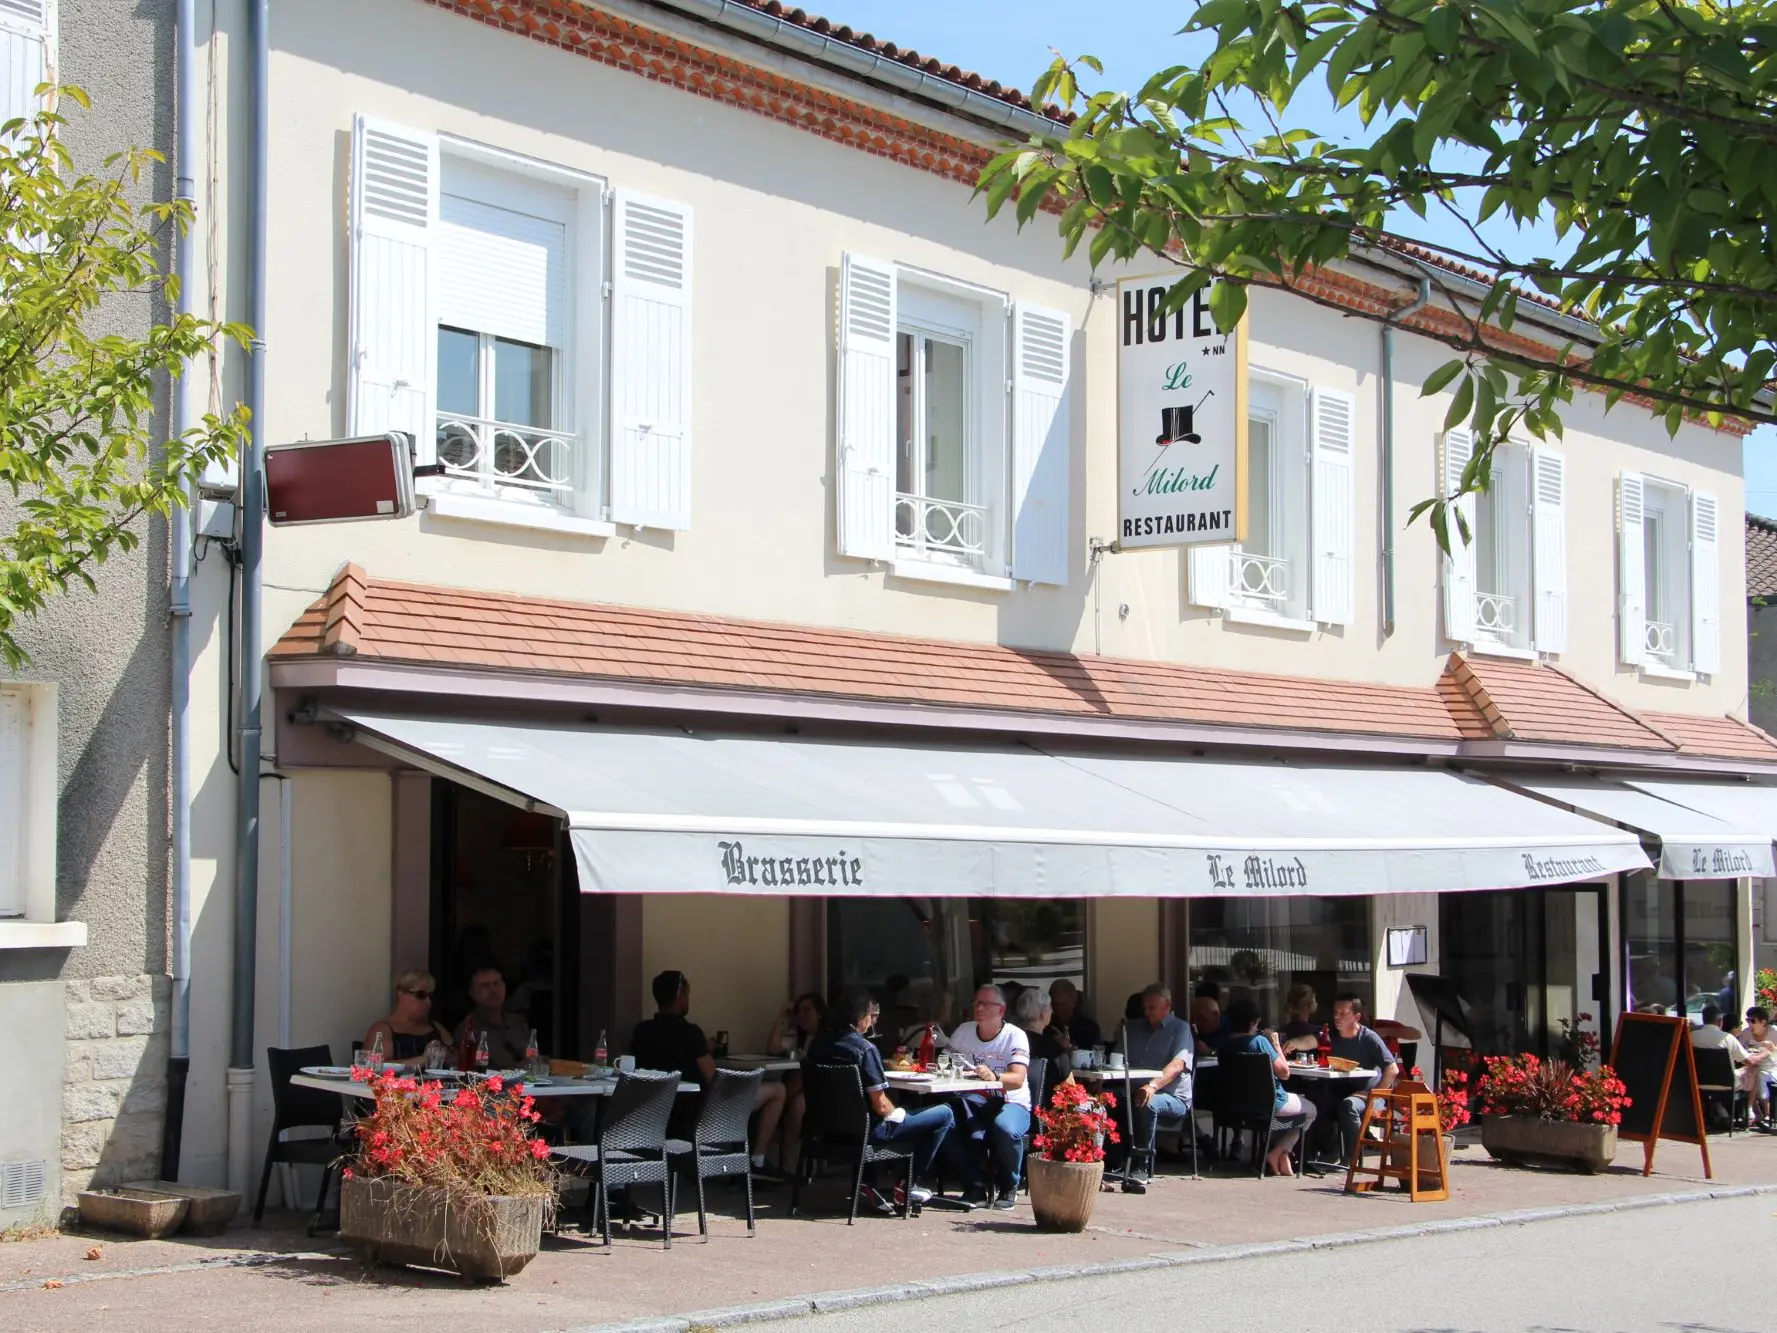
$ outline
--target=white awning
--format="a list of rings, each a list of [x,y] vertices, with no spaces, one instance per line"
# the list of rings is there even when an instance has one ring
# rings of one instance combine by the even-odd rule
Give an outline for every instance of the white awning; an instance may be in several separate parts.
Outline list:
[[[1751,831],[1752,835],[1763,838],[1767,845],[1777,837],[1777,787],[1752,784],[1691,781],[1676,779],[1645,780],[1637,778],[1627,780],[1630,786],[1664,801],[1696,811],[1721,823]],[[1772,861],[1768,856],[1763,869],[1734,872],[1757,876],[1773,876]],[[1687,878],[1705,878],[1700,872],[1692,872]]]
[[[634,730],[341,712],[363,741],[434,772],[561,814],[568,821],[583,891],[840,896],[1141,897],[1364,894],[1498,888],[1588,879],[1649,865],[1636,837],[1476,779],[1438,770],[1049,753],[1026,747],[994,748]]]
[[[1655,784],[1626,784],[1581,776],[1513,777],[1501,780],[1518,789],[1567,805],[1660,840],[1659,876],[1671,879],[1732,878],[1742,876],[1770,876],[1774,873],[1772,839],[1777,820],[1767,825],[1731,817],[1718,817],[1697,806],[1674,803],[1674,798],[1652,789],[1699,786],[1670,782]]]

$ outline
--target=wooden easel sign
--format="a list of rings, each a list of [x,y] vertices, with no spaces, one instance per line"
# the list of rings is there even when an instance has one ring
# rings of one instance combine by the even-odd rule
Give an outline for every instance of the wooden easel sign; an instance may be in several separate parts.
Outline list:
[[[1627,1089],[1630,1103],[1623,1111],[1618,1138],[1645,1144],[1644,1176],[1651,1174],[1657,1141],[1663,1139],[1694,1144],[1701,1149],[1705,1178],[1713,1179],[1704,1125],[1703,1110],[1690,1037],[1691,1025],[1688,1018],[1626,1012],[1620,1016],[1609,1062]]]

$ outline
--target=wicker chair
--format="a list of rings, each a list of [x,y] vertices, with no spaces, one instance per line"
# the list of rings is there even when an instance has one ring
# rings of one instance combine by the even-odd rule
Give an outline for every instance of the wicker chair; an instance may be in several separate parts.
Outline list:
[[[274,1117],[253,1215],[255,1224],[261,1222],[272,1168],[276,1163],[321,1166],[322,1177],[307,1234],[313,1236],[321,1225],[328,1191],[342,1165],[348,1149],[342,1128],[345,1112],[340,1094],[294,1085],[291,1080],[304,1066],[326,1066],[332,1063],[330,1047],[321,1045],[305,1048],[267,1048],[267,1065],[273,1097]],[[299,1128],[326,1128],[329,1136],[283,1140],[282,1132]]]
[[[1297,1118],[1279,1118],[1275,1113],[1276,1077],[1270,1057],[1261,1052],[1223,1053],[1219,1060],[1220,1072],[1218,1096],[1214,1111],[1217,1133],[1252,1131],[1256,1174],[1262,1178],[1271,1143],[1276,1134],[1296,1126]]]
[[[661,1234],[664,1248],[670,1249],[673,1206],[667,1132],[680,1082],[679,1072],[625,1071],[618,1073],[616,1088],[609,1101],[597,1145],[557,1147],[550,1156],[565,1169],[591,1178],[594,1212],[606,1246],[611,1244],[610,1215],[610,1189],[648,1183],[661,1185],[663,1199]]]
[[[863,1090],[860,1069],[854,1065],[809,1064],[805,1064],[803,1084],[805,1103],[800,1160],[791,1186],[790,1215],[797,1214],[803,1182],[812,1179],[816,1162],[828,1157],[849,1162],[852,1178],[848,1225],[854,1224],[866,1165],[887,1161],[905,1163],[908,1204],[903,1216],[912,1217],[914,1143],[910,1141],[879,1145],[870,1141],[871,1111]]]
[[[740,1175],[744,1183],[748,1235],[756,1234],[750,1153],[750,1120],[764,1072],[757,1070],[743,1072],[719,1069],[711,1086],[705,1092],[691,1140],[669,1139],[666,1147],[670,1158],[691,1158],[696,1177],[699,1235],[708,1238],[704,1183],[706,1179]]]

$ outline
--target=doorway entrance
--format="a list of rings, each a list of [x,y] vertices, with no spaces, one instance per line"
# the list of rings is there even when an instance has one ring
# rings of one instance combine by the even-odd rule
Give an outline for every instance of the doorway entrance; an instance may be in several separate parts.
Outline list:
[[[1450,893],[1442,895],[1440,906],[1441,971],[1468,1005],[1475,1046],[1480,1054],[1561,1054],[1564,1023],[1597,1036],[1602,1032],[1603,1007],[1609,994],[1607,921],[1603,886],[1589,886]]]

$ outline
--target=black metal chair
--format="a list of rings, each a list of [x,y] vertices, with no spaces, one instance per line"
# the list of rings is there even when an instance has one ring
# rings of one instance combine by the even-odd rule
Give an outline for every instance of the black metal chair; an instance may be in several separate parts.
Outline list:
[[[267,1048],[267,1064],[273,1098],[274,1116],[253,1217],[256,1225],[262,1220],[267,1190],[274,1164],[321,1166],[322,1177],[307,1234],[313,1236],[321,1225],[328,1193],[348,1151],[341,1139],[345,1110],[341,1094],[293,1085],[292,1078],[306,1066],[324,1066],[332,1064],[330,1046],[321,1045],[304,1048]],[[284,1140],[281,1136],[288,1129],[325,1128],[329,1136]]]
[[[1275,1134],[1294,1125],[1295,1119],[1276,1116],[1276,1077],[1271,1058],[1262,1052],[1223,1053],[1219,1059],[1218,1097],[1214,1107],[1214,1122],[1217,1134],[1249,1132],[1253,1135],[1253,1155],[1258,1177],[1263,1177],[1266,1157]]]
[[[744,1181],[748,1235],[756,1234],[750,1158],[750,1120],[763,1076],[763,1070],[741,1071],[718,1069],[713,1084],[705,1091],[691,1140],[669,1139],[666,1147],[670,1158],[690,1158],[696,1177],[699,1235],[708,1238],[704,1180],[739,1175]]]
[[[1708,1105],[1725,1102],[1728,1122],[1728,1136],[1732,1136],[1746,1095],[1740,1090],[1730,1054],[1726,1049],[1693,1049],[1699,1089],[1707,1112]]]
[[[1191,1111],[1184,1116],[1161,1116],[1156,1119],[1156,1147],[1139,1146],[1135,1141],[1134,1116],[1134,1082],[1126,1059],[1123,1074],[1123,1102],[1124,1120],[1129,1136],[1123,1174],[1126,1185],[1137,1169],[1136,1160],[1138,1156],[1145,1160],[1141,1168],[1150,1178],[1155,1173],[1158,1134],[1175,1131],[1189,1141],[1192,1167],[1191,1179],[1198,1179],[1200,1174],[1195,1120],[1196,1088],[1194,1076],[1189,1090]]]
[[[1042,1059],[1033,1058],[1027,1067],[1026,1086],[1030,1094],[1031,1120],[1023,1138],[1023,1149],[1020,1160],[1019,1179],[1015,1187],[1022,1187],[1028,1193],[1029,1179],[1028,1165],[1032,1149],[1032,1142],[1040,1130],[1035,1113],[1044,1107],[1049,1061]]]
[[[550,1157],[572,1173],[590,1178],[595,1221],[599,1224],[605,1245],[611,1245],[610,1189],[639,1185],[659,1184],[663,1197],[661,1220],[663,1247],[670,1250],[673,1206],[667,1130],[678,1092],[679,1072],[619,1071],[616,1087],[606,1106],[597,1144],[554,1148]]]
[[[914,1144],[911,1140],[892,1144],[878,1144],[870,1142],[871,1114],[858,1066],[808,1063],[803,1068],[804,1116],[799,1164],[792,1181],[789,1215],[796,1216],[804,1181],[812,1181],[817,1162],[829,1158],[847,1163],[852,1179],[848,1225],[854,1224],[866,1166],[888,1160],[905,1164],[907,1203],[903,1216],[913,1216]]]

